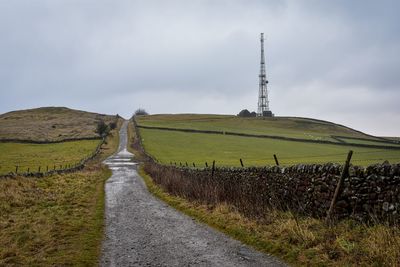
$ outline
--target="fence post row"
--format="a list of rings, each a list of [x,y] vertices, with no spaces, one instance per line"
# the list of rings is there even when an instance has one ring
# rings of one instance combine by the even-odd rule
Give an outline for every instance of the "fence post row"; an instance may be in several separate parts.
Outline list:
[[[277,156],[275,154],[273,155],[276,165],[279,166],[279,164]]]
[[[326,222],[330,222],[331,221],[333,212],[338,198],[345,178],[349,175],[349,168],[350,162],[353,152],[351,149],[348,153],[347,158],[340,177],[335,190],[334,195],[330,204],[330,205],[329,209],[327,213]]]
[[[95,157],[100,151],[102,145],[105,141],[104,137],[102,141],[99,145],[98,145],[95,151],[88,157],[83,158],[79,163],[65,164],[64,169],[65,170],[74,168],[78,168],[79,166],[84,165],[85,162],[91,158]],[[15,165],[15,173],[18,174],[18,171],[20,166],[19,165]],[[46,171],[44,172],[44,167],[43,169],[43,173],[47,173],[49,172],[49,165],[46,165]],[[37,173],[41,173],[41,166],[38,166],[38,168]],[[55,171],[57,167],[57,166],[55,163],[53,166],[53,171]],[[63,170],[63,166],[61,163],[59,166],[60,171],[61,170]],[[27,167],[27,169],[26,173],[30,173],[30,167]],[[51,164],[50,167],[51,169]]]

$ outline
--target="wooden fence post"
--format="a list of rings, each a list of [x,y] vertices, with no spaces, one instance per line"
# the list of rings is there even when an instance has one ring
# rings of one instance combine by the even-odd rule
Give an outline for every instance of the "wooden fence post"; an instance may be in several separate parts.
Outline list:
[[[16,167],[16,171],[15,171],[17,175],[18,173],[18,166],[14,166]]]
[[[195,169],[196,166],[194,162],[193,161],[193,166]]]
[[[205,161],[205,166],[208,167],[208,163],[206,162]]]
[[[29,173],[30,169],[28,166],[27,173]]]
[[[40,173],[41,167],[40,165],[38,168],[38,173]]]
[[[276,165],[279,166],[279,163],[276,155],[275,154],[273,155]]]
[[[212,166],[212,178],[214,176],[215,168],[215,161],[214,159]]]
[[[186,161],[185,163],[186,167],[188,167],[188,163]]]
[[[349,166],[350,162],[353,152],[351,149],[348,153],[347,158],[340,177],[335,190],[334,195],[330,204],[330,205],[329,209],[327,213],[326,222],[330,222],[332,218],[332,216],[336,203],[337,200],[339,196],[341,188],[343,184],[345,178],[348,176],[349,172]]]

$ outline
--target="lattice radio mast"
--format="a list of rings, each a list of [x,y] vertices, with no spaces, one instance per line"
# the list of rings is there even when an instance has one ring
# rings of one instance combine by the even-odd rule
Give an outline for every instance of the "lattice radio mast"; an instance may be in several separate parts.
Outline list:
[[[258,109],[257,116],[264,116],[269,117],[273,116],[273,115],[269,108],[268,92],[267,87],[268,81],[266,77],[265,59],[264,50],[264,35],[262,32],[260,37],[261,45],[261,57],[260,64],[259,85],[259,92],[258,105]]]

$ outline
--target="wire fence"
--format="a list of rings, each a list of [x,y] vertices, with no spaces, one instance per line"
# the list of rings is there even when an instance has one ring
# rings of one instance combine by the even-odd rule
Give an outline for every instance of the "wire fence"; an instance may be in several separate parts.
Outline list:
[[[250,158],[239,158],[236,160],[227,159],[223,160],[214,159],[210,161],[198,162],[200,161],[183,161],[179,160],[169,161],[169,165],[172,165],[184,167],[191,167],[196,168],[209,167],[213,161],[217,162],[221,166],[253,167],[263,165],[278,165],[287,166],[299,164],[314,164],[337,163],[341,164],[344,163],[348,152],[344,152],[340,153],[320,154],[316,155],[314,154],[294,156],[285,156],[281,157],[276,154],[271,155],[271,157],[258,159]],[[368,164],[381,163],[385,161],[391,161],[400,162],[400,151],[398,156],[393,156],[379,155],[379,153],[384,153],[388,151],[380,148],[379,150],[375,150],[355,152],[353,157],[352,162],[357,164],[366,163]],[[358,155],[374,154],[372,153],[378,154],[371,157],[359,158]],[[156,162],[160,161],[153,157]]]
[[[169,165],[192,168],[199,168],[210,167],[212,162],[214,166],[217,162],[219,166],[228,167],[256,167],[276,165],[280,165],[286,167],[301,164],[309,165],[314,164],[326,164],[328,163],[343,164],[348,154],[347,150],[339,153],[319,154],[297,155],[285,156],[281,157],[276,155],[271,155],[271,157],[259,158],[237,158],[237,160],[227,159],[218,160],[215,156],[214,159],[210,161],[194,161],[170,160]],[[355,151],[353,159],[352,158],[353,165],[357,165],[361,167],[366,167],[370,165],[381,163],[388,161],[394,161],[391,163],[400,163],[400,150],[398,155],[380,155],[380,153],[394,152],[384,148],[375,149],[366,151]],[[138,133],[139,147],[141,147],[147,157],[155,161],[155,162],[168,165],[167,160],[162,160],[162,162],[154,156],[148,154],[144,151],[142,141]],[[373,153],[377,155],[369,156],[364,156]],[[134,126],[137,126],[134,120]],[[135,132],[139,132],[137,128]]]
[[[3,171],[0,163],[0,177],[21,175],[22,176],[44,176],[56,173],[63,173],[75,171],[83,168],[87,162],[95,157],[100,151],[101,147],[104,143],[106,139],[102,139],[97,146],[95,150],[91,153],[84,156],[78,161],[70,160],[58,160],[52,163],[40,164],[35,163],[35,160],[25,160],[19,161],[14,164],[14,168],[10,169],[8,166]]]
[[[238,158],[234,161],[231,159],[219,160],[215,158],[210,161],[202,161],[204,162],[195,161],[169,160],[170,165],[190,167],[196,168],[209,167],[211,162],[219,162],[219,166],[234,166],[249,167],[267,165],[280,165],[287,166],[299,164],[315,164],[336,163],[343,164],[345,161],[349,151],[344,151],[339,153],[317,154],[308,154],[284,156],[280,156],[277,154],[273,154],[269,157],[253,159],[255,158]],[[400,149],[398,152],[398,156],[389,156],[385,155],[379,156],[379,153],[385,153],[389,151],[393,153],[394,150],[387,147],[379,146],[359,145],[355,145],[363,148],[368,147],[372,150],[362,151],[354,151],[354,155],[352,162],[359,164],[364,163],[369,164],[380,163],[377,161],[397,160],[395,161],[400,162]],[[138,141],[139,147],[146,156],[158,163],[162,163],[157,158],[152,155],[150,155],[144,150],[139,128],[155,129],[173,131],[195,132],[206,133],[214,133],[214,131],[202,131],[191,129],[183,129],[159,127],[151,127],[138,125],[134,117],[133,122]],[[371,157],[359,158],[359,155],[373,154],[372,153],[378,154]],[[164,164],[169,164],[165,161],[163,161]],[[350,146],[355,144],[346,144]],[[226,131],[221,133],[226,134]],[[399,149],[400,147],[395,148]]]

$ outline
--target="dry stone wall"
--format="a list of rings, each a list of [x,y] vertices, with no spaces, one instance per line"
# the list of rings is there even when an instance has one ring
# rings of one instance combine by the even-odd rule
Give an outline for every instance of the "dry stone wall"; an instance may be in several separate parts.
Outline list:
[[[264,212],[271,207],[276,207],[284,210],[289,209],[298,213],[318,217],[325,217],[331,201],[343,166],[334,164],[314,165],[298,165],[287,167],[219,168],[209,168],[199,169],[161,165],[153,162],[148,162],[144,169],[152,176],[154,180],[170,193],[201,202],[212,204],[223,202],[229,203],[235,206],[240,210],[252,216],[256,216]],[[344,183],[337,202],[334,214],[338,219],[353,218],[360,221],[387,221],[400,223],[400,164],[389,165],[384,163],[370,166],[366,168],[351,166],[349,170],[349,177],[345,179]]]

